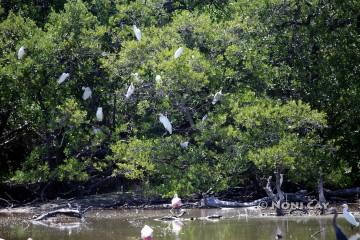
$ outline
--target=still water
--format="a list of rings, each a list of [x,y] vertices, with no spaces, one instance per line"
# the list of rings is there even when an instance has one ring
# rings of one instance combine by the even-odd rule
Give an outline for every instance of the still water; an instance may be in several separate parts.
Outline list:
[[[13,216],[10,217],[0,216],[0,238],[7,240],[25,240],[30,237],[34,240],[60,240],[64,239],[85,240],[95,239],[98,240],[139,240],[141,228],[146,224],[150,226],[154,229],[154,240],[240,240],[275,239],[277,234],[281,233],[284,239],[302,240],[307,239],[336,240],[331,223],[331,217],[293,217],[287,218],[263,217],[259,217],[259,210],[231,209],[224,210],[218,209],[196,209],[189,210],[183,221],[158,221],[160,217],[169,216],[168,210],[112,210],[94,211],[88,213],[85,221],[73,222],[63,225],[55,223],[48,225],[35,224],[25,220],[20,220]],[[354,236],[354,239],[360,239],[360,233],[359,229],[353,230],[348,226],[344,220],[340,217],[337,222],[348,236]],[[207,220],[205,217],[213,214],[222,215],[224,219],[218,220]],[[195,220],[189,220],[192,216]]]

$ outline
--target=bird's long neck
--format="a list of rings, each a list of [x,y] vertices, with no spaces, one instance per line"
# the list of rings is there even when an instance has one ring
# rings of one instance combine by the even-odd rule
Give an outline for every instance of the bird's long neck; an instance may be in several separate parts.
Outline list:
[[[336,223],[336,219],[338,215],[337,212],[334,212],[334,215],[332,223],[335,228],[337,227]]]

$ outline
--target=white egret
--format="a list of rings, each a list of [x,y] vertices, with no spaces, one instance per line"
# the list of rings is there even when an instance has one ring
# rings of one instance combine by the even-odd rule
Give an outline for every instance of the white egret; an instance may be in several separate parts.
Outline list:
[[[172,134],[172,126],[169,120],[166,116],[161,113],[158,115],[160,115],[159,120],[163,125],[166,130],[171,134]]]
[[[93,132],[95,135],[101,133],[101,129],[93,126],[92,129],[93,127]]]
[[[181,148],[186,149],[188,148],[189,142],[190,141],[185,141],[180,143]]]
[[[134,92],[135,88],[132,82],[128,88],[127,92],[125,96],[126,99],[129,99],[130,97]]]
[[[135,25],[133,25],[133,30],[136,37],[139,42],[141,39],[142,34],[140,29]]]
[[[176,209],[181,207],[182,205],[181,198],[179,198],[177,194],[174,194],[174,196],[171,201],[171,205],[173,209]]]
[[[17,55],[19,60],[23,58],[25,54],[25,47],[23,46],[22,45],[18,51]]]
[[[222,90],[221,90],[217,92],[216,92],[213,98],[212,104],[214,105],[215,104],[220,100],[223,94],[222,95]]]
[[[161,76],[160,75],[156,75],[155,80],[156,84],[161,84]]]
[[[175,60],[176,59],[180,57],[183,53],[184,49],[183,47],[179,47],[176,51],[174,55]]]
[[[207,119],[208,115],[206,113],[202,118],[202,122],[203,122]]]
[[[69,73],[64,73],[66,72],[62,73],[60,77],[59,77],[57,82],[59,83],[57,84],[60,84],[64,82],[70,75]]]
[[[352,226],[359,227],[360,223],[356,221],[356,220],[352,213],[348,211],[348,205],[346,204],[344,204],[342,205],[343,209],[343,213],[344,217]]]
[[[102,107],[98,107],[97,110],[96,115],[97,121],[101,122],[102,120],[103,122],[103,116],[104,118],[103,113],[103,108]]]
[[[147,225],[146,225],[142,228],[141,233],[141,239],[144,240],[152,240],[153,238],[153,229]]]
[[[84,91],[82,96],[83,100],[87,100],[88,99],[92,96],[92,92],[90,88],[91,87],[82,87],[83,92]]]

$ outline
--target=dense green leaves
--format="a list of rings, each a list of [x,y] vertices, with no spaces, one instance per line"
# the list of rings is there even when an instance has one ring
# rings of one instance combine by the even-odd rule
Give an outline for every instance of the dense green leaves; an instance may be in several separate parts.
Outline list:
[[[210,189],[217,191],[255,181],[280,169],[291,181],[307,184],[311,188],[320,171],[325,174],[326,184],[345,187],[356,183],[350,178],[359,179],[359,110],[360,88],[357,79],[359,68],[359,6],[358,2],[308,1],[168,1],[71,0],[31,4],[15,0],[13,5],[0,3],[0,84],[0,169],[3,178],[19,182],[70,181],[87,181],[100,176],[119,176],[144,183],[150,193],[170,196],[175,192],[186,194],[206,192]],[[166,115],[172,124],[173,134],[169,135],[159,120],[159,113]],[[83,87],[92,89],[92,97],[86,100],[82,99]],[[142,38],[138,42],[133,31],[134,24],[142,31]],[[103,107],[104,119],[99,122],[96,117],[97,107]],[[224,95],[216,104],[212,104],[213,97],[220,89]],[[21,59],[16,58],[20,46],[25,46],[25,56]],[[63,83],[59,84],[58,79],[62,73],[70,73]],[[125,96],[131,83],[135,89],[130,97]],[[181,46],[184,52],[176,59],[173,55]],[[189,141],[188,148],[180,145]]]

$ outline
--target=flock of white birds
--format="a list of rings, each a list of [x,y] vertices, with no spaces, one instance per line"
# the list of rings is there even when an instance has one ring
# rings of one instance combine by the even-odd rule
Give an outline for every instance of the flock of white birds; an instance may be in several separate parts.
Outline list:
[[[159,113],[159,120],[168,133],[172,135],[172,126],[170,121],[166,115]],[[90,87],[82,86],[83,93],[82,97],[84,101],[92,97],[92,91]],[[132,81],[129,86],[125,95],[126,100],[130,98],[135,92],[135,87]],[[58,77],[57,84],[62,84],[70,77],[70,73],[64,72]],[[96,118],[98,122],[102,122],[104,118],[103,109],[102,107],[98,107],[96,113]],[[137,40],[137,41],[141,41],[142,35],[141,30],[135,25],[133,25],[133,31]],[[212,104],[216,104],[220,100],[223,95],[221,91],[215,93],[213,97]],[[21,46],[18,51],[17,57],[20,60],[25,56],[26,52],[26,48],[23,46]],[[179,58],[184,52],[184,47],[179,47],[174,54],[174,59]],[[180,142],[180,146],[185,149],[187,148],[189,143],[188,141]],[[161,85],[161,76],[156,74],[155,80],[157,84]],[[132,75],[134,76],[135,80],[139,80],[138,72]],[[206,119],[205,115],[202,121]]]

